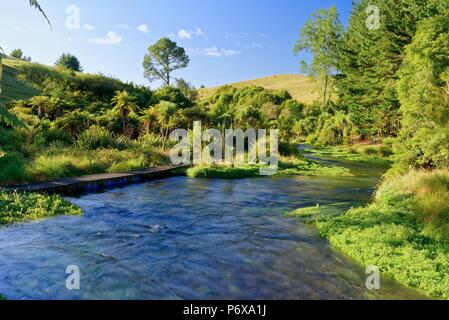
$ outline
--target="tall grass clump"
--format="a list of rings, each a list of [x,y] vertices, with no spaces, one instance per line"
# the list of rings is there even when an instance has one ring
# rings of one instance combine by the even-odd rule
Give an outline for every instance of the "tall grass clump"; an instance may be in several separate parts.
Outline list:
[[[108,169],[108,172],[112,173],[123,172],[131,171],[141,169],[147,166],[148,166],[148,164],[144,156],[143,155],[139,156],[139,157],[127,160],[121,162],[115,163]]]
[[[449,241],[449,170],[421,171],[414,170],[402,176],[394,178],[386,184],[386,189],[391,194],[408,195],[412,197],[414,202],[414,210],[413,215],[423,228],[423,233],[428,236],[437,240],[445,241]],[[384,196],[385,191],[379,193],[379,197]]]
[[[117,145],[116,141],[114,137],[110,131],[106,129],[99,126],[92,126],[87,130],[79,134],[76,142],[76,146],[83,149],[92,150],[103,148],[115,148]]]
[[[26,161],[22,155],[18,153],[7,153],[0,158],[0,178],[1,184],[11,184],[25,182],[29,177],[28,173],[26,169]]]

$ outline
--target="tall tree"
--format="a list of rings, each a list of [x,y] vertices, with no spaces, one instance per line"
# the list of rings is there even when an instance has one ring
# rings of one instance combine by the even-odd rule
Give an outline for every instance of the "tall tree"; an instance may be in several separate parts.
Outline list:
[[[302,71],[307,73],[312,76],[316,77],[318,81],[322,98],[322,102],[325,107],[328,104],[332,95],[334,84],[333,77],[337,71],[337,62],[339,46],[343,32],[343,27],[339,19],[339,15],[336,8],[333,6],[328,9],[321,9],[311,15],[312,16],[300,30],[300,36],[294,48],[294,52],[297,54],[303,51],[310,52],[313,56],[313,60],[309,65],[304,61],[300,62]]]
[[[190,61],[183,47],[180,47],[173,41],[168,38],[162,38],[148,48],[148,54],[145,55],[143,63],[144,75],[150,82],[157,80],[162,80],[165,85],[170,85],[171,75],[172,72],[179,69],[186,68]]]
[[[400,134],[395,144],[396,164],[398,169],[403,170],[411,167],[418,168],[430,168],[447,167],[449,163],[449,45],[449,10],[443,14],[421,21],[418,25],[418,29],[413,41],[406,49],[404,62],[399,72],[400,79],[398,85],[398,92],[401,105],[400,111],[403,119]]]
[[[58,59],[55,64],[56,66],[60,66],[69,70],[77,72],[82,72],[83,70],[81,66],[80,62],[77,57],[73,55],[68,53],[63,53]]]
[[[416,30],[417,21],[431,15],[446,1],[426,0],[359,0],[355,3],[339,52],[339,69],[341,76],[337,82],[337,88],[340,96],[339,106],[351,115],[360,135],[364,137],[391,135],[396,135],[400,127],[399,102],[396,89],[398,78],[397,72],[402,64],[405,46],[411,42]],[[370,18],[378,13],[378,24],[375,28],[369,27]]]
[[[11,51],[10,56],[18,59],[22,59],[23,57],[23,51],[20,49],[13,49],[15,50]]]

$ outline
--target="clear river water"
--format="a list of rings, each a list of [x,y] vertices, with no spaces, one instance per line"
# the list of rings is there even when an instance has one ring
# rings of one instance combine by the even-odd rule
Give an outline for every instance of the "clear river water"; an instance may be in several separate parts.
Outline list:
[[[232,180],[208,180],[174,177],[68,198],[83,209],[83,217],[63,216],[0,228],[0,292],[10,299],[409,299],[422,298],[419,294],[383,277],[380,291],[370,291],[365,288],[365,269],[331,248],[313,229],[293,219],[285,218],[284,214],[296,208],[318,204],[338,203],[345,208],[367,204],[382,171],[346,163],[352,170],[354,177],[287,177]],[[66,287],[66,268],[70,265],[77,265],[80,271],[80,290],[69,291]]]

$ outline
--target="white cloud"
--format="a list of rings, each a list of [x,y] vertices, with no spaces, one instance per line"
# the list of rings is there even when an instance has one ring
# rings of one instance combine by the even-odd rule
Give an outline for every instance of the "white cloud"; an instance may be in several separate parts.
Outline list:
[[[128,30],[132,28],[128,25],[126,24],[121,24],[117,25],[113,28],[118,29]]]
[[[88,41],[94,43],[98,44],[115,45],[120,44],[123,40],[123,38],[119,35],[117,34],[113,31],[109,31],[104,38],[94,38],[88,39]]]
[[[85,26],[84,24],[82,28],[85,30],[90,31],[96,30],[95,29],[95,27],[94,26],[89,24],[85,24]]]
[[[262,48],[262,45],[259,43],[255,43],[257,42],[251,44],[251,48]]]
[[[228,49],[221,49],[215,46],[214,47],[202,49],[188,49],[188,52],[195,54],[199,54],[206,55],[212,57],[227,57],[239,55],[242,53],[239,51]]]
[[[139,31],[143,33],[149,33],[150,31],[149,27],[147,26],[149,25],[143,24],[142,24],[138,26],[137,29]]]
[[[200,28],[197,27],[195,30],[192,30],[182,29],[178,31],[177,36],[182,39],[190,39],[194,37],[195,36],[203,36],[205,35],[204,31]]]

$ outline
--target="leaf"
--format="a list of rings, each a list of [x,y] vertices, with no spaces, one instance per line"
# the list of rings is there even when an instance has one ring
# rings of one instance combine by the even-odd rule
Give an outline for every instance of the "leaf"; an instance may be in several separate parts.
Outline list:
[[[4,125],[10,127],[24,127],[24,125],[15,115],[10,113],[4,106],[0,104],[0,125]]]
[[[41,12],[46,19],[50,27],[51,29],[52,27],[52,26],[50,22],[50,21],[42,8],[37,1],[38,0],[29,0],[30,6],[35,8]]]

